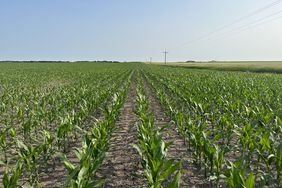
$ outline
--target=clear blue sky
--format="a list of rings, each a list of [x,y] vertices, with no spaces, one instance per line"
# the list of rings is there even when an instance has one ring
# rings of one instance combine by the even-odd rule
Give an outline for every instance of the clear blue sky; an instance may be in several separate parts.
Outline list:
[[[272,7],[219,32],[207,39],[190,43],[186,43],[213,31],[274,1],[273,0],[165,0],[32,0],[0,0],[0,60],[120,60],[131,61],[135,60],[144,61],[151,57],[156,61],[162,61],[163,57],[161,53],[165,49],[169,50],[168,61],[191,60],[282,60],[282,18],[272,21],[267,20],[264,24],[245,30],[243,26],[282,10],[282,3]],[[242,26],[243,31],[235,32]],[[276,15],[282,16],[282,13]]]

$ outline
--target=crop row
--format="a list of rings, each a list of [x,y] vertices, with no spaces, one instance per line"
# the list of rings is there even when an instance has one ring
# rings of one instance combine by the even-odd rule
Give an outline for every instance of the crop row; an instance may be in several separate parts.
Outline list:
[[[79,188],[86,188],[97,187],[103,185],[103,180],[98,179],[94,180],[93,178],[105,158],[105,154],[109,147],[109,140],[112,132],[114,128],[115,123],[119,115],[120,109],[124,102],[128,89],[130,82],[130,77],[123,85],[119,92],[115,93],[112,98],[110,104],[108,104],[104,111],[105,115],[104,120],[98,121],[90,131],[85,131],[84,135],[83,142],[81,149],[76,149],[75,152],[76,155],[79,160],[79,165],[76,166],[69,161],[65,155],[63,157],[64,164],[68,171],[68,179],[64,186],[64,187]]]
[[[101,132],[100,128],[104,128],[103,125],[107,125],[107,137],[117,117],[118,110],[123,101],[124,96],[129,83],[128,79],[133,72],[129,69],[118,71],[121,69],[111,69],[100,72],[76,73],[76,79],[78,79],[64,85],[58,84],[51,87],[40,86],[32,82],[28,83],[24,82],[16,87],[10,88],[9,83],[2,85],[1,96],[1,115],[0,140],[1,164],[0,177],[2,173],[4,187],[16,187],[16,185],[41,186],[40,175],[41,171],[55,165],[58,158],[64,153],[69,153],[79,138],[85,140],[87,136],[89,140],[97,139],[90,133]],[[98,118],[100,111],[105,112],[101,121],[94,125],[89,124],[88,119],[93,115]],[[85,147],[86,141],[84,141],[83,145],[79,151],[81,155],[86,151]],[[61,157],[67,165],[66,157]],[[72,186],[76,188],[76,184],[71,181]],[[37,76],[44,83],[42,77]],[[101,150],[102,154],[106,150]],[[96,160],[93,155],[93,160]]]
[[[163,128],[157,127],[154,122],[154,115],[150,112],[149,107],[149,101],[144,91],[142,80],[138,74],[137,81],[137,85],[136,89],[137,91],[137,102],[136,113],[139,118],[139,122],[137,126],[138,138],[138,145],[134,145],[140,156],[142,160],[141,164],[142,164],[144,170],[144,174],[151,188],[158,188],[165,187],[170,188],[179,187],[181,174],[180,169],[181,163],[179,162],[175,163],[173,159],[168,160],[166,156],[170,146],[172,142],[167,142],[163,140],[162,136]]]
[[[282,163],[282,150],[281,135],[282,125],[281,116],[282,112],[281,99],[281,77],[274,75],[264,75],[232,73],[219,73],[215,71],[189,71],[181,69],[168,69],[153,67],[149,67],[144,70],[143,75],[155,90],[162,104],[175,123],[178,131],[185,141],[187,145],[187,149],[191,151],[196,166],[204,169],[203,173],[210,182],[217,186],[226,184],[230,187],[249,187],[269,185],[274,185],[279,187],[281,185]]]

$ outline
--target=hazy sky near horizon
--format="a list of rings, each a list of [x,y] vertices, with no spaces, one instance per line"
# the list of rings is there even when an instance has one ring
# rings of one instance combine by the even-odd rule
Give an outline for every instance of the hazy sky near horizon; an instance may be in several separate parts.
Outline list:
[[[46,1],[40,0],[0,0],[0,60],[109,60],[132,61],[146,61],[151,57],[156,61],[163,61],[162,51],[168,50],[168,61],[200,60],[282,60],[282,1],[268,0],[169,0],[80,0],[50,0]],[[249,16],[255,11],[273,2],[280,2],[275,6],[259,11],[255,15]],[[240,21],[224,29],[209,35],[208,34],[243,17]],[[199,40],[203,35],[208,37]]]

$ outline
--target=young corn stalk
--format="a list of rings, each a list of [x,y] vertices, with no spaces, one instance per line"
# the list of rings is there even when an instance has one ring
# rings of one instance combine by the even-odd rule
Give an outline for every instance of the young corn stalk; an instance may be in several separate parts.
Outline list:
[[[18,183],[19,180],[22,175],[23,171],[23,165],[22,161],[19,160],[14,167],[10,170],[5,172],[3,177],[2,182],[3,188],[21,188],[21,187]]]
[[[214,180],[216,183],[216,187],[219,187],[219,183],[220,179],[225,178],[225,176],[223,174],[223,169],[222,171],[224,160],[224,149],[222,149],[218,146],[214,144],[213,146],[212,146],[215,150],[213,154],[213,161],[215,168],[215,173],[212,174],[214,175],[211,175],[209,179],[213,182]]]
[[[77,188],[84,188],[101,187],[103,184],[103,180],[97,180],[93,179],[96,172],[102,163],[105,157],[105,154],[109,147],[109,139],[112,132],[114,128],[114,125],[118,117],[120,108],[122,105],[126,96],[128,87],[128,82],[126,82],[125,86],[117,93],[114,94],[111,102],[104,110],[105,119],[97,123],[94,128],[87,132],[85,132],[84,140],[83,141],[83,145],[81,149],[76,149],[75,152],[76,155],[79,160],[79,165],[76,166],[67,159],[65,155],[62,155],[62,159],[66,168],[68,171],[68,179],[64,186],[64,187]]]
[[[27,175],[28,181],[31,186],[35,185],[39,185],[38,162],[39,159],[42,153],[42,145],[39,144],[34,146],[32,145],[25,145],[22,141],[18,140],[17,139],[18,150],[19,160],[23,161],[24,167],[27,173]]]
[[[233,188],[254,188],[255,186],[255,177],[253,173],[254,172],[250,172],[246,179],[245,177],[246,175],[246,167],[242,162],[244,161],[236,161],[235,163],[229,162],[230,166],[229,164],[228,168],[225,173],[226,178],[228,187]]]
[[[68,114],[66,117],[62,118],[61,117],[61,121],[60,125],[57,130],[57,138],[58,148],[59,150],[63,150],[64,154],[66,152],[69,139],[69,136],[74,128],[73,121],[73,120],[72,116]]]
[[[101,164],[105,154],[105,150],[99,147],[101,143],[105,144],[105,137],[104,124],[96,126],[98,127],[93,128],[92,132],[96,134],[85,135],[85,138],[82,149],[76,149],[75,152],[76,155],[79,160],[79,165],[77,166],[73,165],[63,154],[62,159],[67,170],[69,175],[67,181],[63,187],[80,188],[86,188],[95,187],[101,184],[101,182],[92,180],[92,178],[100,165]]]
[[[173,188],[180,186],[180,178],[181,174],[180,170],[181,164],[180,162],[175,163],[173,159],[169,160],[166,157],[168,149],[171,144],[166,142],[162,139],[161,132],[164,130],[160,129],[158,130],[155,126],[154,121],[154,117],[148,113],[149,106],[147,97],[139,84],[137,90],[137,110],[136,112],[141,122],[137,127],[139,144],[133,146],[138,152],[142,160],[141,163],[144,169],[144,174],[151,188],[160,188],[164,187]]]

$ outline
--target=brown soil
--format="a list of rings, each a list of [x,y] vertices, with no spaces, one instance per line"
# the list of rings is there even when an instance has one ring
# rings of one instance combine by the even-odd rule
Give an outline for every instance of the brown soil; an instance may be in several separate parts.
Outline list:
[[[142,168],[140,164],[140,158],[138,154],[132,146],[132,144],[136,144],[138,140],[136,126],[137,118],[134,113],[136,96],[136,87],[135,80],[132,80],[128,95],[126,99],[125,103],[121,110],[121,114],[119,119],[116,124],[116,130],[114,131],[110,140],[110,146],[109,150],[106,155],[106,158],[97,173],[97,176],[105,181],[104,187],[144,187],[146,184],[143,174]]]

